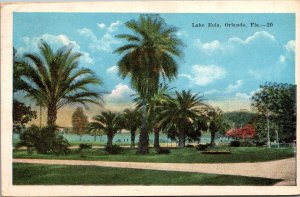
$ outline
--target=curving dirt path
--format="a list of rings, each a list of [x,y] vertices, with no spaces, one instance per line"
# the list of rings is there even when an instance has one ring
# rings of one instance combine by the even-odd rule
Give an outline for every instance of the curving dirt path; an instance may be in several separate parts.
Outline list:
[[[94,166],[111,167],[124,168],[145,169],[188,172],[205,173],[215,174],[232,175],[246,176],[251,177],[258,177],[276,179],[280,179],[284,180],[275,185],[296,185],[296,158],[290,158],[288,159],[278,160],[265,162],[247,163],[159,163],[125,162],[99,161],[68,160],[57,160],[35,159],[13,159],[13,162],[18,163],[46,164],[71,165],[83,165]]]

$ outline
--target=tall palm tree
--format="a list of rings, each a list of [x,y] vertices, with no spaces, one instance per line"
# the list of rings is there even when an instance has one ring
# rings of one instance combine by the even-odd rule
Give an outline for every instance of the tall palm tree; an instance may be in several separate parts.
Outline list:
[[[177,28],[168,26],[162,18],[157,15],[140,15],[139,20],[132,20],[125,23],[126,27],[132,30],[133,34],[122,34],[115,36],[118,38],[127,40],[127,43],[114,51],[122,56],[118,63],[119,75],[123,78],[130,77],[132,88],[137,91],[137,92],[143,100],[143,122],[140,136],[138,153],[143,154],[147,154],[148,152],[149,139],[148,132],[148,121],[146,105],[155,92],[157,91],[161,77],[170,80],[174,79],[177,75],[177,71],[178,65],[174,58],[181,56],[181,52],[180,47],[183,46],[182,42],[176,36]]]
[[[185,128],[193,124],[198,121],[200,117],[206,115],[204,114],[209,105],[202,103],[204,99],[198,94],[192,94],[190,90],[186,91],[184,90],[181,92],[175,91],[176,96],[167,103],[161,106],[161,119],[159,124],[167,123],[166,122],[170,124],[170,126],[176,129],[179,140],[179,147],[185,147],[185,141],[186,135]]]
[[[46,42],[42,41],[39,47],[40,54],[30,53],[24,55],[24,60],[19,61],[18,64],[22,65],[24,69],[22,76],[22,90],[26,92],[26,96],[36,101],[39,105],[44,106],[47,110],[47,122],[48,126],[55,125],[57,117],[57,111],[65,105],[72,103],[80,103],[84,105],[88,103],[102,104],[102,96],[100,92],[89,90],[87,86],[92,84],[95,85],[101,85],[102,83],[89,68],[79,68],[79,58],[83,55],[72,51],[72,47],[63,47],[54,52]]]
[[[137,129],[138,128],[140,127],[142,121],[141,118],[142,115],[139,110],[135,108],[136,109],[128,109],[130,108],[123,110],[122,118],[123,126],[124,128],[129,130],[131,135],[131,148],[134,148],[135,146],[135,137]]]
[[[113,138],[117,131],[121,129],[121,122],[120,115],[111,111],[103,111],[105,112],[101,112],[101,114],[97,115],[94,117],[93,118],[94,122],[89,123],[89,125],[88,127],[90,131],[93,130],[103,130],[104,132],[107,136],[107,147],[112,147]]]

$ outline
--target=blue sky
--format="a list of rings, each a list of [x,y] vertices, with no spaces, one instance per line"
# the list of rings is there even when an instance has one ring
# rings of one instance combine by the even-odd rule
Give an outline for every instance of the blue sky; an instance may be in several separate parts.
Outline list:
[[[250,109],[249,97],[265,82],[276,82],[295,83],[295,14],[159,14],[168,24],[178,28],[178,37],[182,39],[186,46],[183,50],[184,57],[178,60],[179,66],[179,74],[177,79],[169,84],[179,90],[186,89],[202,93],[209,103],[219,107],[225,111],[244,109]],[[41,38],[46,41],[54,48],[69,44],[73,45],[75,50],[85,54],[81,60],[81,66],[93,69],[104,82],[103,87],[94,87],[106,91],[110,94],[104,96],[108,107],[117,110],[129,105],[131,98],[129,97],[133,92],[130,88],[128,79],[124,80],[118,77],[116,64],[120,56],[111,52],[126,42],[119,40],[113,36],[122,33],[130,33],[123,24],[132,19],[137,19],[140,14],[104,13],[14,13],[13,44],[20,54],[29,51],[37,51],[37,45]],[[206,24],[210,22],[222,24],[222,28],[198,28],[192,27],[192,23],[200,23]],[[224,23],[242,23],[246,24],[247,28],[237,28],[224,27]],[[260,24],[273,23],[273,27],[249,27],[252,21]]]

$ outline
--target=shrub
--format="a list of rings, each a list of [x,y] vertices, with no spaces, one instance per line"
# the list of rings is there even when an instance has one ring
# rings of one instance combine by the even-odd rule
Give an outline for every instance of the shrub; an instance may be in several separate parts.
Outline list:
[[[205,151],[210,145],[211,144],[200,144],[195,148],[200,151]]]
[[[240,141],[231,141],[230,144],[231,147],[240,147]]]
[[[256,144],[253,142],[249,140],[248,140],[241,142],[241,144],[240,145],[244,147],[254,147]]]
[[[159,147],[160,148],[156,148],[156,153],[159,154],[170,154],[171,153],[170,149]]]
[[[79,148],[80,150],[87,149],[91,149],[92,147],[92,145],[91,144],[87,144],[81,143],[80,145],[79,143]]]
[[[113,145],[111,146],[105,146],[105,151],[110,154],[118,154],[122,151],[122,147],[121,147],[118,145]]]
[[[68,141],[56,132],[56,127],[44,127],[40,129],[37,125],[33,125],[32,126],[28,128],[21,132],[20,137],[20,141],[17,145],[17,147],[19,147],[23,146],[27,147],[28,153],[31,153],[33,148],[40,154],[53,153],[57,155],[62,154],[68,154],[70,151],[68,147],[69,145]]]
[[[186,145],[185,147],[189,148],[193,148],[194,146],[190,144]]]

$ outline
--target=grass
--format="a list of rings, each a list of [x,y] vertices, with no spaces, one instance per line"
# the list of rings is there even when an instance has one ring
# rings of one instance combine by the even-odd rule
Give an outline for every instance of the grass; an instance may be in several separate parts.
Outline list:
[[[103,149],[95,149],[85,150],[79,153],[74,150],[68,155],[64,155],[58,156],[50,154],[45,155],[41,154],[34,153],[29,156],[25,150],[20,150],[14,151],[13,156],[15,158],[28,158],[51,159],[87,160],[112,161],[142,162],[148,162],[171,163],[219,163],[242,162],[258,162],[282,159],[293,157],[294,153],[292,148],[276,148],[248,147],[243,147],[229,148],[229,147],[224,150],[230,150],[231,154],[202,154],[194,148],[187,148],[181,149],[175,148],[171,149],[171,154],[157,154],[153,148],[150,149],[150,154],[146,155],[136,155],[136,149],[124,148],[123,152],[119,154],[115,155],[110,155],[106,153]],[[225,149],[221,147],[215,149]]]
[[[38,164],[27,164],[13,163],[13,184],[16,185],[273,185],[281,180],[262,178],[222,175],[193,173],[189,172],[173,172],[169,171],[147,170],[134,169],[105,167],[85,166],[44,165]]]

